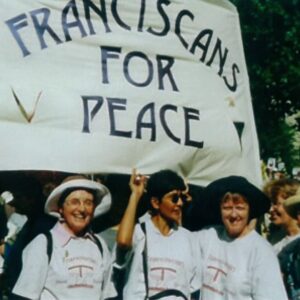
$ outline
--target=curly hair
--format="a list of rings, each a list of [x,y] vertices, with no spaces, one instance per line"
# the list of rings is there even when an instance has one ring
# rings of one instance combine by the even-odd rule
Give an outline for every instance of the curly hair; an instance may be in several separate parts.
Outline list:
[[[269,182],[264,186],[263,190],[266,195],[270,198],[272,202],[276,201],[279,194],[285,199],[296,194],[297,189],[300,187],[300,182],[296,179],[287,178],[283,178],[281,179],[273,180]]]

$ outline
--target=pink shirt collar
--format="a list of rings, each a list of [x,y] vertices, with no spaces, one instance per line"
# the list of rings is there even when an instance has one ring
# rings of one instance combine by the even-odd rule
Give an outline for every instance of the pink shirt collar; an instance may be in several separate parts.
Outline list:
[[[68,231],[65,228],[59,220],[55,225],[52,230],[53,233],[57,238],[61,246],[66,246],[71,239],[85,239],[90,238],[88,239],[95,240],[90,232],[86,232],[84,236],[80,237],[76,236],[77,235],[72,234]]]

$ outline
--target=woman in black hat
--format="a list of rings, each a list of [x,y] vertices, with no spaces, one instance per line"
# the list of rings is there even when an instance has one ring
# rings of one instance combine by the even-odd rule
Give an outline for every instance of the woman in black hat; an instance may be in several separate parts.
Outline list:
[[[210,212],[215,218],[215,222],[220,224],[207,229],[202,230],[196,233],[198,246],[201,250],[203,277],[203,283],[201,292],[203,300],[264,300],[283,300],[287,299],[286,293],[283,284],[277,259],[270,244],[257,233],[250,221],[258,217],[269,210],[270,203],[269,199],[257,188],[244,178],[237,176],[230,176],[215,181],[208,185],[204,191],[210,206]]]

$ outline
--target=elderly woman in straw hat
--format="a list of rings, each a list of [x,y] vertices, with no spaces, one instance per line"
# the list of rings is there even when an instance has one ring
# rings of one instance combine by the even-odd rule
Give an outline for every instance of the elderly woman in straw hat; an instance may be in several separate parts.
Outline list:
[[[108,211],[111,205],[111,198],[109,190],[102,184],[89,180],[82,176],[71,176],[64,180],[62,184],[56,187],[49,196],[45,205],[45,212],[58,218],[58,221],[48,235],[40,234],[23,250],[23,267],[12,294],[28,299],[81,299],[102,299],[105,280],[109,267],[110,256],[105,242],[91,232],[90,225],[93,218],[101,215]]]
[[[267,211],[270,205],[270,201],[262,192],[243,177],[237,176],[229,176],[215,181],[208,185],[205,190],[206,197],[210,204],[210,212],[216,217],[215,221],[219,224],[195,233],[195,239],[201,251],[203,280],[201,292],[202,298],[200,299],[207,300],[283,300],[287,299],[286,293],[281,276],[278,262],[274,252],[270,244],[260,236],[253,228],[251,220],[258,217]]]
[[[285,284],[288,293],[289,299],[293,300],[300,299],[300,238],[297,238],[282,249],[282,250],[278,255],[279,261]],[[298,189],[296,194],[286,199],[284,203],[284,207],[290,216],[297,221],[298,225],[300,225],[300,189]]]

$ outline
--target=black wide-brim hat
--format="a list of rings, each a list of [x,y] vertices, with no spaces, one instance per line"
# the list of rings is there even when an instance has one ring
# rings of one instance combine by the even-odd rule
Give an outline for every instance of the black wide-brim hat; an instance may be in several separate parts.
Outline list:
[[[220,203],[225,194],[229,192],[233,193],[237,193],[243,195],[247,200],[249,204],[250,208],[250,219],[257,218],[267,212],[270,208],[271,203],[269,198],[258,188],[247,180],[246,178],[239,176],[229,176],[214,181],[208,185],[205,189],[204,193],[209,205],[210,212],[215,218],[217,224],[221,221],[220,208]]]

